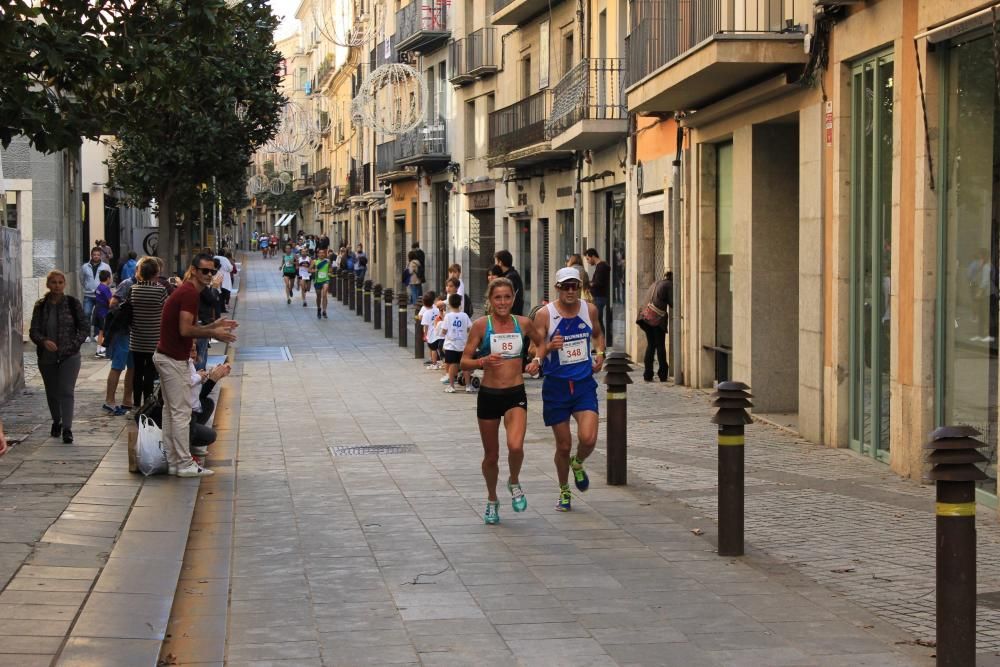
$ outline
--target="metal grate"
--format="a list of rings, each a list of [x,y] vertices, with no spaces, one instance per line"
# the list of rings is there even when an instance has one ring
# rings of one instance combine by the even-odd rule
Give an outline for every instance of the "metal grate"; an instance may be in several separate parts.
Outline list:
[[[237,359],[240,361],[292,361],[292,356],[287,346],[276,347],[256,346],[249,346],[237,348]]]
[[[375,456],[409,454],[416,453],[418,448],[413,444],[383,444],[381,445],[354,445],[330,446],[329,449],[333,457],[364,456]]]

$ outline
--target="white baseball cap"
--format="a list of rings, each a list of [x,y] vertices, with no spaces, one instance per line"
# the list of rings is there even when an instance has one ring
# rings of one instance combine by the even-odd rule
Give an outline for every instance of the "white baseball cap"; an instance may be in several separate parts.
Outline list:
[[[575,267],[565,267],[557,270],[555,277],[555,285],[558,286],[565,281],[571,281],[582,282],[579,270]]]

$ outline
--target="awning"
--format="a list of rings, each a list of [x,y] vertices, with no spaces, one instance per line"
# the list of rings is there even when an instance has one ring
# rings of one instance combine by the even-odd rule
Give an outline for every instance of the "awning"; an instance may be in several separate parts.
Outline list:
[[[280,226],[285,227],[289,226],[294,220],[296,214],[292,213],[293,214],[287,214],[284,219]]]
[[[991,23],[994,9],[998,9],[999,3],[992,3],[991,6],[976,10],[972,10],[945,23],[938,25],[916,35],[915,40],[927,37],[928,42],[933,44],[940,43]]]
[[[286,220],[291,214],[283,214],[277,221],[274,226],[279,227],[284,226],[284,224]]]

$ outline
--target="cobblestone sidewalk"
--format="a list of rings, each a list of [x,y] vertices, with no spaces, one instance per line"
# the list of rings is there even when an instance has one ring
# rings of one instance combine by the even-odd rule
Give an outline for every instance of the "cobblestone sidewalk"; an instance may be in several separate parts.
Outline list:
[[[822,448],[762,422],[747,427],[746,466],[746,536],[750,560],[765,558],[790,567],[911,634],[915,642],[932,642],[935,637],[934,487],[899,478],[884,465],[846,450]],[[716,430],[708,421],[713,411],[704,392],[668,385],[639,382],[629,388],[629,482],[642,481],[687,507],[687,523],[707,529],[716,520]],[[1000,589],[1000,526],[994,510],[981,507],[978,517],[978,647],[984,661],[1000,656],[1000,612],[992,601]],[[599,449],[604,450],[603,421]]]

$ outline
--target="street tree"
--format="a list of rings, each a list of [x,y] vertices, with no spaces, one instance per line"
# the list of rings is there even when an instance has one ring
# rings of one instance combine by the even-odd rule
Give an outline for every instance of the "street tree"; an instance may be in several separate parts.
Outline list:
[[[187,3],[165,0],[149,7],[142,16],[134,17],[130,26],[143,35],[163,35],[169,46],[164,48],[152,40],[138,43],[130,59],[137,65],[136,76],[118,87],[119,106],[109,164],[112,182],[126,193],[129,204],[145,206],[155,199],[160,225],[159,253],[172,264],[176,251],[178,213],[197,199],[198,185],[216,180],[226,192],[245,188],[247,166],[253,153],[275,134],[283,98],[279,90],[280,55],[273,46],[273,32],[277,24],[265,0],[205,0],[194,16]]]

